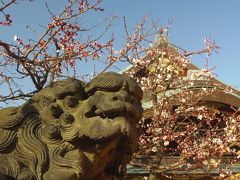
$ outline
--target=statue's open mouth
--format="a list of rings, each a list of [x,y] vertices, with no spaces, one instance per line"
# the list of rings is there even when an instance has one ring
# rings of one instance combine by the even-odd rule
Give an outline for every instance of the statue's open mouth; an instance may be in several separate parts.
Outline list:
[[[96,110],[94,115],[97,116],[98,116],[103,119],[108,120],[114,120],[115,118],[120,116],[120,113],[118,112],[104,112],[99,109]]]
[[[73,142],[76,147],[81,147],[81,149],[86,149],[86,151],[99,151],[105,147],[113,141],[116,140],[117,136],[116,134],[111,136],[95,140],[96,139],[91,139],[91,138],[86,136],[81,139],[81,141],[77,140],[78,141]]]
[[[135,113],[137,113],[133,105],[124,106],[123,105],[121,109],[116,109],[112,108],[106,109],[99,107],[98,107],[94,105],[94,106],[91,107],[91,110],[86,113],[85,116],[88,118],[96,117],[97,116],[104,120],[114,120],[118,118],[119,117],[124,117],[129,120],[136,119],[136,116],[139,116]]]
[[[85,114],[87,121],[83,122],[85,128],[80,130],[81,134],[79,138],[78,138],[73,142],[77,147],[81,147],[81,149],[85,149],[85,151],[101,151],[102,149],[110,144],[117,139],[119,140],[124,138],[128,138],[129,135],[128,135],[130,127],[128,113],[126,108],[123,108],[117,111],[113,108],[111,109],[103,110],[94,105],[93,104]]]

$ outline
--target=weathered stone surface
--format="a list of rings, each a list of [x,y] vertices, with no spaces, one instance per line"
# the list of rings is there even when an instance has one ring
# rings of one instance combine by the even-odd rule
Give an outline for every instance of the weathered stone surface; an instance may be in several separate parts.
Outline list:
[[[141,100],[142,96],[142,92],[139,86],[130,78],[124,75],[120,75],[115,73],[105,73],[98,76],[87,84],[75,79],[62,80],[55,83],[44,89],[35,95],[26,103],[19,107],[11,107],[0,110],[0,179],[42,180],[40,179],[49,180],[106,179],[121,177],[125,172],[125,166],[136,148],[137,142],[136,124],[140,118],[142,113]]]

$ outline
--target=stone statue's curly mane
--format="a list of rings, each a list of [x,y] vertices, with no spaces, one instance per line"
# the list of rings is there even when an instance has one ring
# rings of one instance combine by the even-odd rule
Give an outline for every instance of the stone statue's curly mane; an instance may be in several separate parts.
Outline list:
[[[137,138],[135,125],[141,116],[142,111],[140,101],[142,97],[142,92],[139,86],[130,78],[126,76],[113,73],[105,73],[97,77],[87,84],[81,81],[74,79],[70,79],[58,81],[50,85],[36,94],[27,102],[21,106],[2,109],[0,111],[0,177],[11,177],[15,179],[42,179],[46,180],[55,179],[63,180],[78,179],[93,179],[101,175],[106,174],[113,175],[122,174],[124,170],[119,170],[119,166],[125,163],[132,154],[136,146],[136,140]],[[105,162],[100,160],[106,158]]]
[[[71,148],[71,145],[65,144],[61,137],[57,121],[59,117],[57,117],[60,113],[61,109],[56,102],[68,95],[71,95],[77,99],[84,98],[83,82],[76,80],[62,80],[51,85],[37,94],[25,104],[19,107],[13,107],[2,109],[0,111],[0,152],[0,156],[3,161],[0,165],[0,170],[2,174],[7,174],[12,177],[16,178],[26,175],[42,179],[45,167],[49,166],[49,156],[51,155],[56,163],[62,163],[62,166],[74,166],[71,162],[61,159],[60,153],[64,150],[59,148]],[[49,114],[44,114],[47,110]]]

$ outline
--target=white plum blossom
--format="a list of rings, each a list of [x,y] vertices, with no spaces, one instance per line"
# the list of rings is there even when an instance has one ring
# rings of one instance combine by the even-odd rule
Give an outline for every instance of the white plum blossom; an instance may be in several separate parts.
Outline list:
[[[16,41],[17,41],[18,38],[17,35],[14,35],[13,40]]]
[[[164,141],[164,146],[168,146],[169,145],[169,141]]]

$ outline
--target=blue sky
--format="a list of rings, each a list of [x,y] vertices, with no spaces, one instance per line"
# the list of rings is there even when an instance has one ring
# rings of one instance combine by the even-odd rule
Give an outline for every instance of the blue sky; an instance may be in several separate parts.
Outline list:
[[[240,15],[240,1],[236,0],[227,1],[225,0],[153,0],[131,0],[113,1],[109,0],[105,2],[105,7],[110,14],[113,13],[121,16],[125,16],[128,18],[129,24],[133,24],[140,20],[143,15],[148,15],[154,19],[159,18],[160,23],[166,24],[169,18],[173,20],[173,21],[170,33],[169,41],[185,49],[193,50],[203,47],[203,41],[206,36],[210,36],[221,47],[219,54],[211,56],[210,63],[212,66],[216,66],[216,70],[217,78],[230,85],[236,86],[240,87],[240,54],[239,56],[240,48],[240,23],[239,19]],[[199,56],[194,62],[199,66],[203,66],[204,62],[205,56]]]
[[[221,47],[219,54],[211,56],[210,63],[211,66],[216,66],[215,72],[218,79],[226,83],[235,87],[240,87],[240,58],[238,53],[240,52],[240,38],[239,34],[240,30],[240,23],[239,19],[240,15],[240,0],[234,0],[229,1],[223,0],[152,0],[105,0],[103,3],[104,12],[99,14],[94,14],[86,17],[82,22],[90,22],[94,20],[115,15],[127,18],[128,26],[130,30],[141,20],[143,16],[148,16],[150,20],[154,20],[159,19],[159,24],[166,25],[169,19],[173,20],[172,27],[171,25],[169,40],[170,42],[188,50],[194,50],[202,48],[204,45],[203,41],[206,36],[210,36]],[[7,41],[12,41],[15,34],[19,36],[27,37],[30,32],[25,29],[25,25],[29,25],[35,29],[41,29],[39,24],[43,25],[50,20],[49,19],[48,13],[44,5],[44,0],[36,0],[31,3],[21,2],[10,9],[9,12],[13,14],[14,26],[10,28],[4,28],[0,29],[0,39]],[[66,1],[64,0],[49,0],[49,7],[56,12],[60,11]],[[119,43],[121,43],[121,34],[124,34],[122,21],[115,22],[111,30],[112,31],[119,35]],[[205,56],[203,55],[193,59],[195,64],[201,67],[203,67]]]

